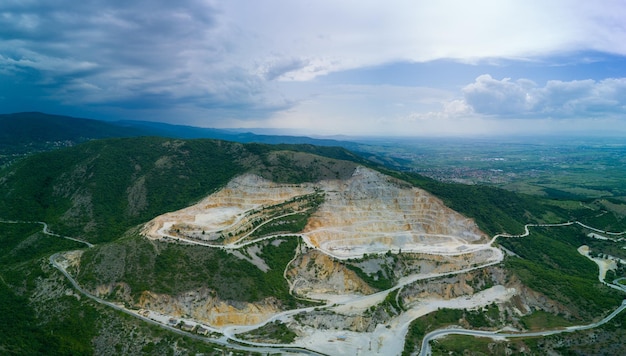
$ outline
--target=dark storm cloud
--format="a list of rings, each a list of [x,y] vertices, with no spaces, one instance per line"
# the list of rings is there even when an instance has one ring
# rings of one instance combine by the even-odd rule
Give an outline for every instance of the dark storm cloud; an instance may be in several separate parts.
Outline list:
[[[224,61],[224,56],[231,50],[235,40],[226,34],[226,26],[222,21],[220,11],[209,3],[202,1],[61,1],[48,3],[11,1],[0,5],[0,73],[3,81],[29,83],[44,93],[42,100],[58,102],[67,105],[103,105],[129,108],[177,106],[181,103],[207,108],[257,108],[261,105],[263,82],[248,69]],[[3,92],[0,97],[11,97],[11,92]]]
[[[258,1],[220,0],[110,0],[0,0],[0,111],[40,111],[97,118],[158,120],[217,127],[287,127],[305,131],[352,132],[356,126],[363,133],[407,134],[409,125],[421,133],[429,122],[433,132],[458,132],[459,120],[471,117],[475,122],[462,127],[479,127],[483,118],[579,117],[624,114],[622,82],[626,37],[624,1],[608,0],[605,6],[582,0],[527,1],[457,0],[422,2],[399,0],[391,5],[372,0],[354,2],[270,0]],[[611,54],[612,59],[592,67],[578,57],[585,53]],[[359,77],[358,82],[340,74],[332,84],[322,78],[350,70]],[[495,77],[527,78],[531,80],[502,80],[484,76],[467,86],[479,73],[491,73]],[[528,75],[520,69],[533,67],[543,71],[539,76]],[[441,65],[433,67],[428,64],[440,60]],[[573,81],[591,78],[593,83]],[[362,81],[365,72],[371,80]],[[363,84],[357,91],[352,84]],[[584,63],[573,67],[569,62]]]

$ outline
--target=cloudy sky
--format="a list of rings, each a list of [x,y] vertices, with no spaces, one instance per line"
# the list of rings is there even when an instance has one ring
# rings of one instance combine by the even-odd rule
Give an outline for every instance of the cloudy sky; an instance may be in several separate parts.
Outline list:
[[[335,1],[319,0],[210,1],[204,0],[71,0],[4,0],[0,2],[0,113],[35,111],[108,120],[133,119],[222,128],[284,128],[300,134],[394,135],[411,136],[588,133],[626,134],[626,0],[542,0]]]

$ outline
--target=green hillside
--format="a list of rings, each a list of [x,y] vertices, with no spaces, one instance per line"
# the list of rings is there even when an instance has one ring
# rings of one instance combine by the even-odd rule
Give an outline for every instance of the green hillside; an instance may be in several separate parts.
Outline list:
[[[135,297],[148,287],[167,294],[201,286],[215,288],[225,299],[251,301],[273,295],[288,305],[296,305],[281,274],[285,264],[292,257],[297,239],[288,239],[279,246],[264,245],[265,261],[274,268],[265,274],[248,263],[221,252],[208,252],[169,244],[150,244],[128,230],[163,213],[185,207],[221,187],[233,177],[245,171],[251,171],[277,181],[294,182],[327,178],[345,178],[356,167],[354,162],[339,161],[330,157],[347,157],[359,162],[358,157],[344,150],[330,147],[245,145],[236,143],[203,139],[184,141],[152,137],[94,140],[72,147],[31,155],[0,171],[0,221],[46,221],[54,232],[95,242],[99,245],[85,254],[86,267],[81,275],[87,287],[108,278],[119,277],[132,285]],[[40,224],[9,224],[0,222],[0,308],[5,314],[14,313],[18,319],[6,319],[0,326],[0,334],[10,338],[0,337],[0,354],[93,354],[94,350],[107,350],[111,354],[168,354],[186,349],[190,353],[214,354],[212,346],[167,332],[102,307],[88,299],[79,299],[68,293],[72,288],[67,279],[49,264],[48,257],[54,253],[85,247],[79,243],[42,234]],[[128,259],[111,270],[111,256],[118,257],[121,250]],[[197,274],[184,276],[181,272],[196,269]],[[89,265],[90,256],[98,258]]]
[[[26,112],[11,114],[0,114],[0,166],[14,161],[25,154],[47,151],[64,147],[70,147],[89,140],[105,138],[138,136],[145,132],[139,128],[129,128],[102,121],[87,119],[45,114],[36,112]]]
[[[302,146],[301,150],[306,150],[305,146],[314,151],[320,150],[317,146],[325,146],[331,151],[342,147],[350,149],[358,149],[361,145],[352,142],[327,139],[317,139],[304,136],[259,135],[248,132],[242,133],[226,130],[177,125],[145,121],[105,121],[48,114],[36,112],[23,112],[10,114],[0,114],[0,167],[10,164],[29,154],[54,150],[65,147],[70,147],[89,140],[108,138],[151,136],[184,139],[194,139],[205,138],[244,143],[283,144],[283,148]]]
[[[235,176],[246,171],[251,171],[278,182],[298,182],[341,177],[351,173],[355,163],[347,162],[329,164],[335,159],[327,157],[351,158],[359,162],[358,157],[341,148],[306,146],[271,146],[254,144],[246,145],[229,142],[204,139],[194,140],[175,140],[151,137],[93,140],[75,147],[33,155],[16,163],[2,172],[0,182],[0,216],[8,220],[47,221],[55,232],[83,238],[93,242],[110,241],[119,237],[130,227],[147,221],[160,214],[187,206],[218,189]],[[312,156],[320,153],[329,157]]]
[[[38,154],[19,161],[3,171],[0,183],[0,214],[4,219],[46,221],[55,232],[83,238],[93,242],[111,241],[122,235],[128,228],[147,221],[160,214],[187,206],[216,190],[238,174],[249,171],[278,182],[297,182],[346,177],[357,163],[376,168],[373,164],[342,148],[305,145],[279,145],[245,144],[205,139],[189,140],[176,140],[152,137],[96,140],[69,148]],[[384,171],[438,195],[450,207],[476,220],[483,230],[490,234],[522,231],[524,223],[539,221],[547,209],[540,200],[489,187],[442,183],[413,174]]]
[[[0,170],[0,220],[45,221],[55,233],[85,239],[98,245],[82,254],[80,271],[74,271],[83,288],[93,290],[99,286],[124,284],[129,287],[127,295],[114,289],[109,298],[133,305],[147,291],[169,295],[208,288],[222,300],[237,304],[274,298],[277,306],[285,310],[308,303],[292,296],[282,274],[300,242],[296,236],[258,242],[254,248],[271,269],[262,271],[250,262],[221,250],[150,241],[138,235],[137,227],[161,214],[188,206],[220,188],[235,176],[249,171],[277,182],[292,183],[349,177],[357,165],[364,164],[434,193],[450,207],[474,219],[486,233],[522,233],[526,223],[553,223],[577,219],[601,228],[619,229],[625,222],[622,204],[607,201],[589,202],[556,201],[522,195],[489,187],[442,183],[414,174],[386,170],[342,148],[305,145],[279,145],[245,144],[205,139],[181,140],[152,137],[96,139],[71,147],[32,155]],[[55,253],[85,247],[78,243],[42,234],[40,224],[0,224],[0,307],[6,313],[13,310],[20,315],[18,323],[0,325],[3,336],[10,330],[15,335],[9,340],[0,340],[0,353],[40,353],[44,350],[57,354],[89,354],[107,349],[111,354],[170,353],[175,344],[192,353],[213,353],[211,347],[149,326],[110,310],[87,299],[75,297],[66,278],[50,265],[49,256]],[[595,249],[621,257],[623,249],[605,241],[590,241],[580,230],[572,228],[556,234],[554,230],[534,231],[529,239],[505,240],[501,243],[520,256],[507,258],[502,265],[513,276],[532,288],[580,313],[580,320],[586,320],[613,307],[620,300],[598,282],[593,264],[576,253],[576,247],[584,242]],[[104,340],[116,340],[110,350]],[[133,347],[127,340],[130,335],[135,338]]]

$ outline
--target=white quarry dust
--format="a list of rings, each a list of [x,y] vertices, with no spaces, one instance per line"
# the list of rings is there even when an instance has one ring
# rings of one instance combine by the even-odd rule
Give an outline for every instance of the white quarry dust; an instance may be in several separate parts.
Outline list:
[[[411,321],[417,318],[442,308],[465,309],[473,309],[487,306],[494,302],[503,302],[508,300],[516,293],[516,289],[495,286],[470,296],[462,297],[447,300],[431,299],[421,301],[385,325],[379,324],[372,333],[362,333],[338,330],[319,330],[308,327],[303,329],[307,335],[296,340],[293,345],[305,347],[324,353],[332,355],[400,355],[404,347],[404,341]],[[339,308],[344,310],[347,304]],[[354,307],[358,306],[349,304]]]
[[[611,259],[594,258],[589,255],[590,250],[587,245],[583,245],[577,249],[580,254],[588,258],[597,264],[599,268],[599,274],[598,278],[601,283],[605,280],[607,271],[610,270],[617,270],[617,265],[615,261]]]
[[[205,209],[203,213],[192,214],[194,217],[194,224],[205,227],[207,231],[219,229],[234,223],[236,218],[241,215],[247,210],[242,207],[229,206],[220,206],[222,207],[210,208]]]
[[[248,174],[234,179],[224,188],[194,205],[184,209],[159,216],[147,224],[142,232],[148,238],[172,241],[172,226],[187,226],[196,231],[217,232],[239,223],[250,210],[281,203],[299,196],[321,191],[325,194],[325,200],[313,215],[301,236],[306,245],[338,259],[361,257],[365,254],[395,251],[448,255],[460,255],[484,250],[482,263],[502,261],[502,251],[491,246],[489,239],[479,230],[473,221],[449,209],[438,199],[423,190],[412,187],[364,167],[358,167],[349,180],[332,180],[294,185],[273,183],[256,176]],[[294,344],[332,355],[397,355],[401,353],[409,324],[414,319],[440,308],[477,308],[510,298],[516,291],[496,286],[474,295],[447,300],[425,299],[413,304],[408,310],[384,325],[379,324],[372,333],[361,333],[338,330],[318,330],[308,327],[296,327],[305,335],[298,338]],[[366,309],[383,301],[390,291],[384,291],[367,296],[347,294],[308,294],[308,298],[326,300],[336,312],[349,315],[362,315]],[[282,320],[289,323],[297,311],[268,315],[268,320]],[[438,276],[415,274],[401,278],[398,287],[416,280]],[[229,325],[228,330],[253,328],[258,326]],[[231,242],[224,248],[235,249],[244,246]],[[191,243],[203,243],[189,239]]]

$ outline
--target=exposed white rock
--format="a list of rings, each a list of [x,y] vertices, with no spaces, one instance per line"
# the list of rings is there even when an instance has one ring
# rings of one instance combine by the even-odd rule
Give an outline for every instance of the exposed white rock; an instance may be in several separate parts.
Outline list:
[[[323,299],[336,304],[328,309],[340,315],[351,315],[349,327],[359,329],[360,314],[384,301],[390,291],[376,292],[352,271],[346,268],[339,260],[362,257],[366,254],[383,254],[389,251],[415,252],[433,256],[432,264],[416,259],[414,265],[401,268],[399,282],[403,285],[418,280],[458,271],[468,271],[476,266],[496,263],[503,258],[502,252],[494,247],[473,221],[448,208],[438,199],[425,191],[367,168],[358,167],[349,179],[300,184],[277,184],[251,174],[239,176],[222,189],[193,206],[157,217],[144,227],[143,234],[148,238],[202,244],[215,244],[251,261],[263,270],[264,266],[252,249],[246,255],[238,252],[237,248],[246,248],[243,241],[251,227],[273,218],[263,216],[265,209],[311,194],[324,194],[324,201],[313,214],[301,236],[306,245],[287,267],[285,273],[292,292],[311,298]],[[365,333],[331,330],[315,330],[305,326],[295,327],[300,336],[295,344],[332,354],[399,354],[402,348],[404,336],[411,320],[441,307],[477,307],[509,299],[514,291],[498,286],[474,295],[469,287],[450,292],[446,299],[411,300],[409,310],[400,314],[385,325],[373,323]],[[236,308],[207,294],[190,292],[186,299],[181,295],[174,299],[149,293],[142,297],[142,307],[170,315],[190,315],[215,327],[230,325],[228,332],[238,332],[258,327],[272,320],[291,322],[298,311],[281,311],[269,300]],[[377,269],[363,262],[365,274]],[[234,238],[229,240],[225,232],[233,233]],[[177,229],[183,230],[185,234],[178,234]],[[291,210],[300,208],[293,204]]]
[[[193,206],[158,217],[146,225],[143,232],[145,236],[155,239],[166,237],[177,239],[182,237],[175,233],[181,229],[198,240],[214,241],[233,231],[251,225],[251,220],[260,216],[260,209],[285,202],[291,199],[321,191],[325,194],[325,200],[310,220],[302,236],[308,244],[336,258],[362,257],[365,253],[383,253],[390,250],[444,254],[459,254],[486,248],[487,239],[473,221],[448,208],[438,199],[424,191],[365,167],[357,167],[349,180],[327,180],[316,183],[294,184],[277,184],[251,174],[246,174],[232,180],[227,186]],[[226,238],[226,242],[234,242]]]
[[[366,253],[383,253],[390,250],[435,253],[463,253],[472,248],[469,244],[483,243],[487,242],[487,238],[477,227],[473,221],[448,208],[438,199],[421,189],[411,187],[404,183],[367,168],[358,167],[350,179],[343,181],[337,180],[320,182],[320,187],[326,194],[325,202],[311,218],[304,234],[311,244],[329,254],[339,258],[359,257]]]

